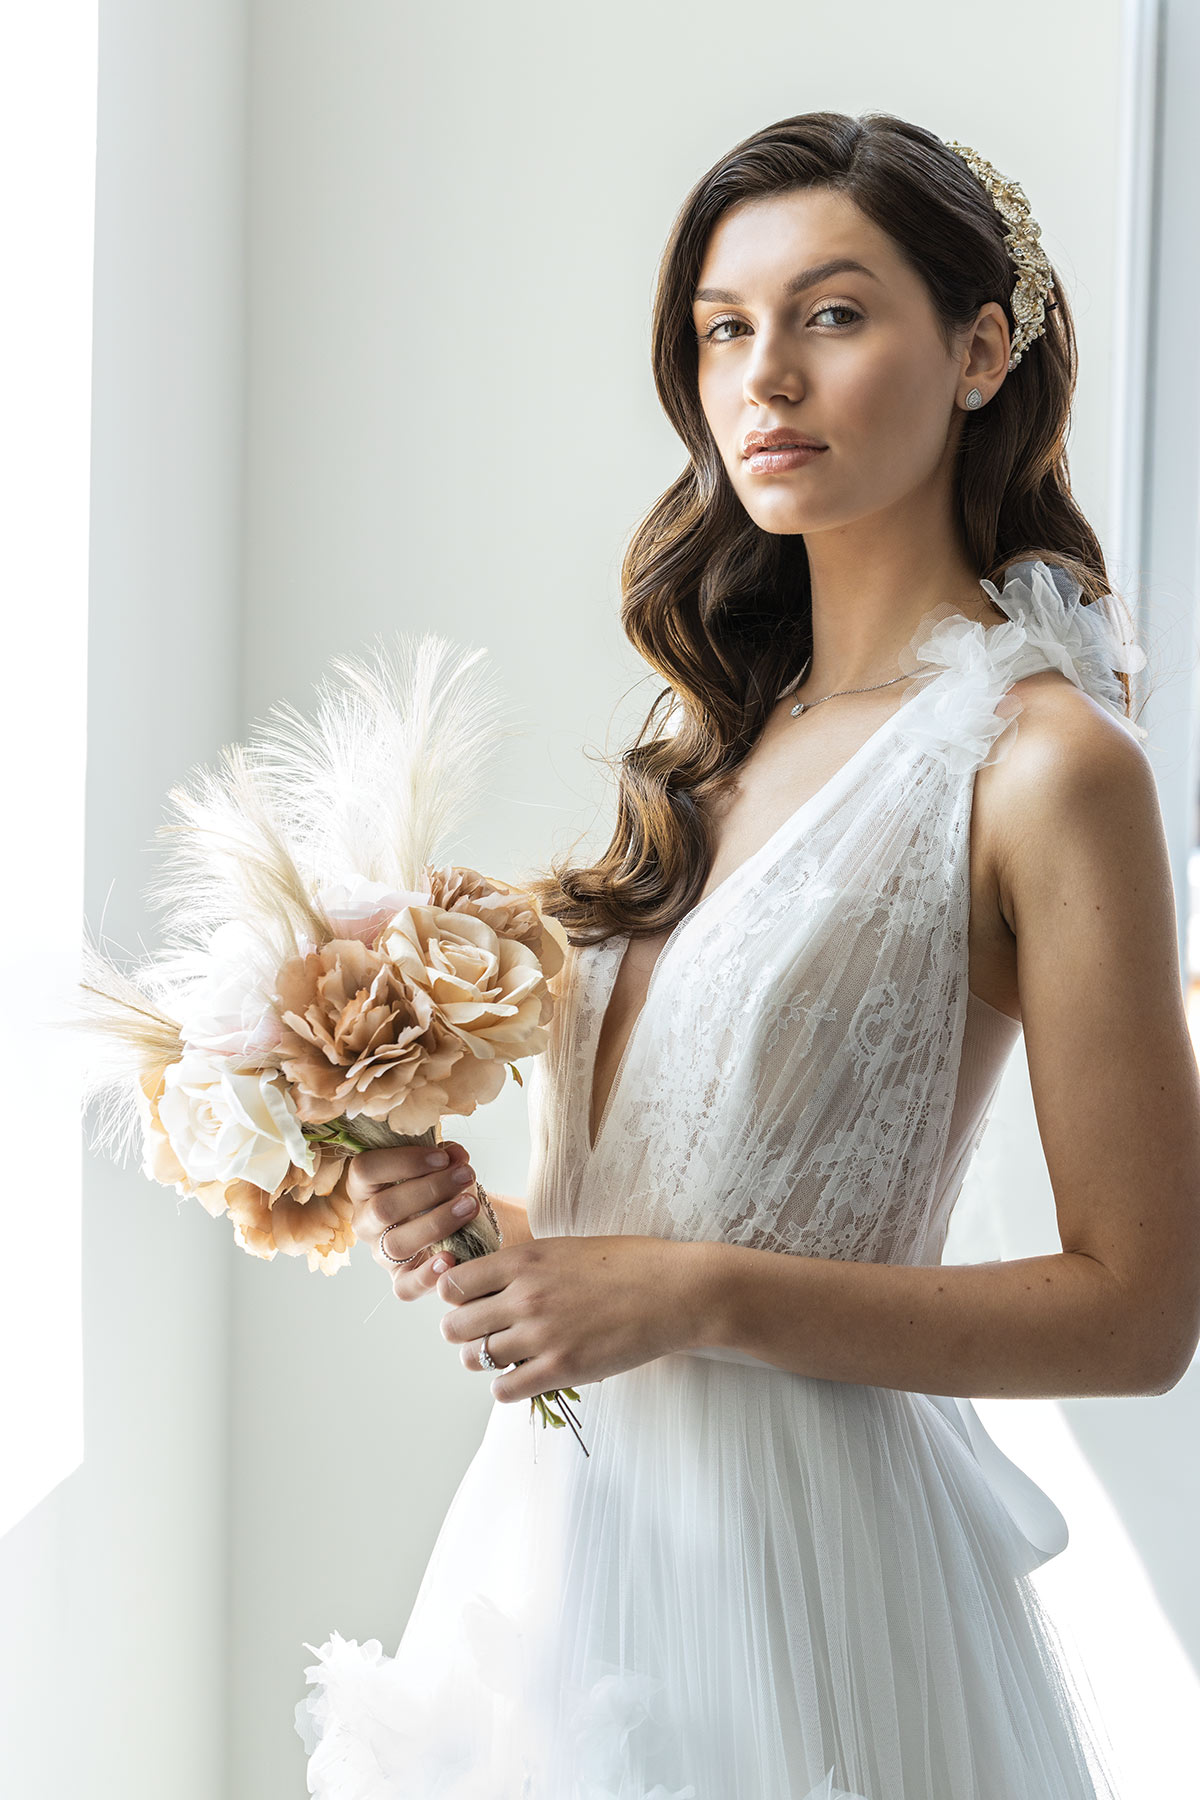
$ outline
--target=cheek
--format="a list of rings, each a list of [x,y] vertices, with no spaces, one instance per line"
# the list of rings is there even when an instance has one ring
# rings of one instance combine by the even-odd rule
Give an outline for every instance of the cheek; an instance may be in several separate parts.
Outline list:
[[[831,438],[853,443],[865,459],[917,458],[941,452],[953,399],[940,368],[920,362],[909,354],[885,351],[856,365],[849,362],[831,374],[828,396]]]
[[[698,396],[712,436],[727,466],[737,448],[737,432],[746,407],[740,379],[732,368],[731,360],[724,365],[711,365],[700,372],[697,387]]]

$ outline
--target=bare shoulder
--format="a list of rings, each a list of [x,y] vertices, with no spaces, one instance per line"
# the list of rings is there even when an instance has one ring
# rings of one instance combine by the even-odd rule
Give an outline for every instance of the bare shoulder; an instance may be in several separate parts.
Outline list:
[[[1162,820],[1153,768],[1141,744],[1107,710],[1057,670],[1043,670],[1016,681],[1009,690],[1011,702],[1000,709],[1014,713],[1005,753],[979,771],[977,791],[1000,903],[1009,926],[1016,930],[1017,887],[1042,873],[1047,879],[1059,874],[1086,845],[1126,866],[1142,857],[1144,870],[1165,860]]]

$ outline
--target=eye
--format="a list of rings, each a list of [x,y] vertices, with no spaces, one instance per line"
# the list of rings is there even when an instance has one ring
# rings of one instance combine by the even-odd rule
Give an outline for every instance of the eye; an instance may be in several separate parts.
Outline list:
[[[813,321],[829,314],[840,313],[850,315],[842,324],[820,329],[840,330],[863,316],[857,309],[846,303],[830,303],[812,315]],[[724,342],[733,341],[728,337],[720,337],[715,335],[727,326],[737,326],[745,323],[736,319],[727,317],[714,320],[704,332],[696,334],[700,342]]]
[[[698,334],[702,341],[730,341],[726,339],[715,338],[715,334],[726,325],[736,325],[743,322],[733,319],[726,318],[713,321],[705,332]]]
[[[857,319],[862,317],[861,313],[851,306],[845,303],[830,303],[813,315],[814,319],[830,313],[838,312],[850,314],[852,319]]]

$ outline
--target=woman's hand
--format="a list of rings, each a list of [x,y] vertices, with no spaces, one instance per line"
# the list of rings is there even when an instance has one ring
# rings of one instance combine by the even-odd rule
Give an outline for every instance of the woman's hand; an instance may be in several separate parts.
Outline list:
[[[447,1141],[440,1145],[410,1145],[368,1150],[352,1156],[346,1186],[347,1195],[355,1206],[353,1225],[356,1237],[368,1243],[373,1257],[390,1274],[397,1299],[413,1300],[432,1290],[444,1270],[454,1267],[457,1259],[448,1251],[433,1259],[430,1248],[459,1230],[478,1210],[478,1199],[472,1192],[475,1177],[462,1144]],[[424,1250],[426,1255],[405,1266],[397,1266],[379,1247],[380,1236],[392,1226],[386,1245],[391,1257],[403,1258]],[[453,1210],[466,1198],[471,1202],[462,1214]],[[440,1157],[442,1166],[431,1167],[432,1159]]]
[[[492,1394],[505,1403],[589,1383],[703,1341],[705,1244],[625,1235],[536,1238],[462,1263],[437,1278],[437,1293],[452,1305],[441,1321],[443,1336],[464,1346],[460,1358],[469,1369],[480,1370],[479,1345],[487,1334],[489,1355],[504,1373],[493,1374]]]

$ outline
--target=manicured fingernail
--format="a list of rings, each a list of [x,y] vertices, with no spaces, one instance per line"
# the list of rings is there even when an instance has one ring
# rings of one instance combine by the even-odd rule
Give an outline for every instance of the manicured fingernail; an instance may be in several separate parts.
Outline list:
[[[449,1267],[449,1261],[445,1256],[441,1256],[433,1261],[432,1266],[433,1271],[439,1274]]]
[[[453,1215],[463,1217],[475,1211],[477,1202],[474,1196],[465,1195],[454,1203],[451,1209]]]
[[[437,1151],[429,1154],[426,1159],[426,1166],[430,1168],[436,1168],[445,1166],[449,1160],[446,1151]]]

